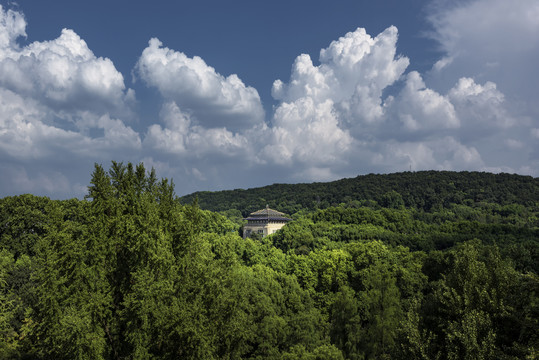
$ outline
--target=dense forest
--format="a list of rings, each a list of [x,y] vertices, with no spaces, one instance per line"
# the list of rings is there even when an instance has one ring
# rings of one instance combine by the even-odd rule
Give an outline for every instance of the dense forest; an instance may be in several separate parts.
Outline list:
[[[108,170],[96,164],[85,200],[53,200],[28,194],[0,199],[0,359],[449,359],[536,359],[539,351],[539,179],[515,175],[460,172],[428,172],[362,176],[330,183],[275,185],[256,189],[198,194],[178,199],[172,180],[160,179],[141,165],[113,162]],[[268,238],[241,238],[242,217],[267,205],[290,215],[295,220]]]
[[[381,175],[375,174],[364,175],[353,178],[324,183],[300,184],[277,184],[245,190],[241,189],[213,192],[198,192],[179,198],[184,203],[191,203],[196,197],[202,209],[214,211],[225,211],[231,209],[240,210],[244,216],[267,205],[290,214],[303,210],[312,211],[342,204],[349,206],[370,206],[375,202],[384,207],[402,206],[427,211],[434,211],[452,205],[471,205],[479,203],[489,203],[501,205],[516,205],[533,206],[533,202],[539,198],[539,179],[528,176],[471,172],[423,171],[421,172],[407,172]]]

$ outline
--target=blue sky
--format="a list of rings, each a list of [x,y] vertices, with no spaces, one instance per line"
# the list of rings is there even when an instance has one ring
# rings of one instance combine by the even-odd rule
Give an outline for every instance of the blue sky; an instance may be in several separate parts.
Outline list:
[[[95,161],[108,167],[111,160],[141,162],[156,169],[159,176],[174,178],[178,195],[195,191],[254,187],[274,183],[325,181],[361,174],[430,169],[508,172],[539,176],[539,70],[539,4],[536,0],[402,1],[245,1],[149,2],[123,1],[0,2],[0,196],[28,193],[63,198],[84,196]]]

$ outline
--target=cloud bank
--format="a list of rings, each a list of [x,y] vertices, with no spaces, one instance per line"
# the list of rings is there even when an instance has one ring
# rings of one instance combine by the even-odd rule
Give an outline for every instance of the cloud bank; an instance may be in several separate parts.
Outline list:
[[[84,196],[93,162],[108,164],[110,160],[143,162],[158,169],[161,176],[174,177],[179,194],[199,190],[256,186],[276,182],[321,181],[364,173],[430,169],[500,171],[539,175],[539,112],[531,99],[538,93],[537,82],[519,87],[514,83],[527,71],[530,78],[538,75],[530,60],[539,54],[539,43],[536,36],[539,26],[538,5],[528,0],[513,4],[510,11],[502,0],[477,0],[457,4],[438,2],[430,10],[430,22],[444,55],[427,74],[408,70],[411,60],[397,52],[398,29],[392,25],[374,37],[361,27],[346,34],[322,49],[316,61],[308,54],[300,54],[292,65],[289,80],[274,80],[271,94],[277,102],[270,115],[265,113],[257,90],[247,85],[235,74],[224,76],[203,60],[166,47],[154,37],[142,52],[133,70],[138,85],[153,89],[161,98],[160,112],[152,119],[137,119],[135,91],[126,86],[123,76],[108,58],[96,57],[75,31],[65,28],[56,39],[21,46],[17,40],[26,37],[26,21],[22,13],[0,7],[0,183],[2,196],[27,192],[57,197]],[[473,19],[484,12],[481,23]],[[138,132],[130,125],[139,121]],[[503,11],[511,15],[501,18]]]
[[[17,38],[26,36],[26,21],[22,13],[11,10],[4,10],[0,5],[0,166],[1,170],[0,183],[5,195],[12,193],[29,192],[59,196],[80,196],[82,188],[80,173],[83,167],[90,168],[94,161],[108,161],[112,155],[124,156],[141,148],[141,137],[118,117],[130,117],[130,105],[134,100],[134,91],[126,88],[122,74],[117,71],[109,59],[96,57],[84,41],[72,30],[64,29],[58,38],[50,41],[32,43],[22,47],[17,43]],[[101,136],[90,136],[91,132],[97,132]]]

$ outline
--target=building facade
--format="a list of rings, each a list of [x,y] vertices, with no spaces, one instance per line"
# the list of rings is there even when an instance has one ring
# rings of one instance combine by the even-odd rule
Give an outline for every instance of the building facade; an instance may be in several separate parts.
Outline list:
[[[274,233],[280,229],[290,221],[293,219],[287,218],[285,214],[266,207],[266,208],[252,213],[246,218],[247,222],[243,229],[243,238],[247,238],[253,234],[258,234],[264,237]]]

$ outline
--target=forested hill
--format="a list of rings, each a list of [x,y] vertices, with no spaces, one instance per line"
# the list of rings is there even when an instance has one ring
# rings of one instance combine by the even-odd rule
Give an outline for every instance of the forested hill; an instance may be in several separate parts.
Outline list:
[[[240,189],[214,192],[198,192],[179,198],[183,204],[191,203],[197,196],[199,205],[203,209],[214,211],[225,211],[231,209],[240,210],[244,216],[267,205],[290,214],[303,210],[313,210],[341,204],[363,206],[372,206],[374,201],[381,206],[397,208],[401,206],[428,211],[439,209],[454,204],[495,203],[502,206],[512,204],[525,205],[539,201],[539,178],[510,174],[497,174],[478,172],[424,171],[420,172],[406,172],[390,174],[372,174],[323,183],[301,184],[275,184],[263,187],[244,190]]]

